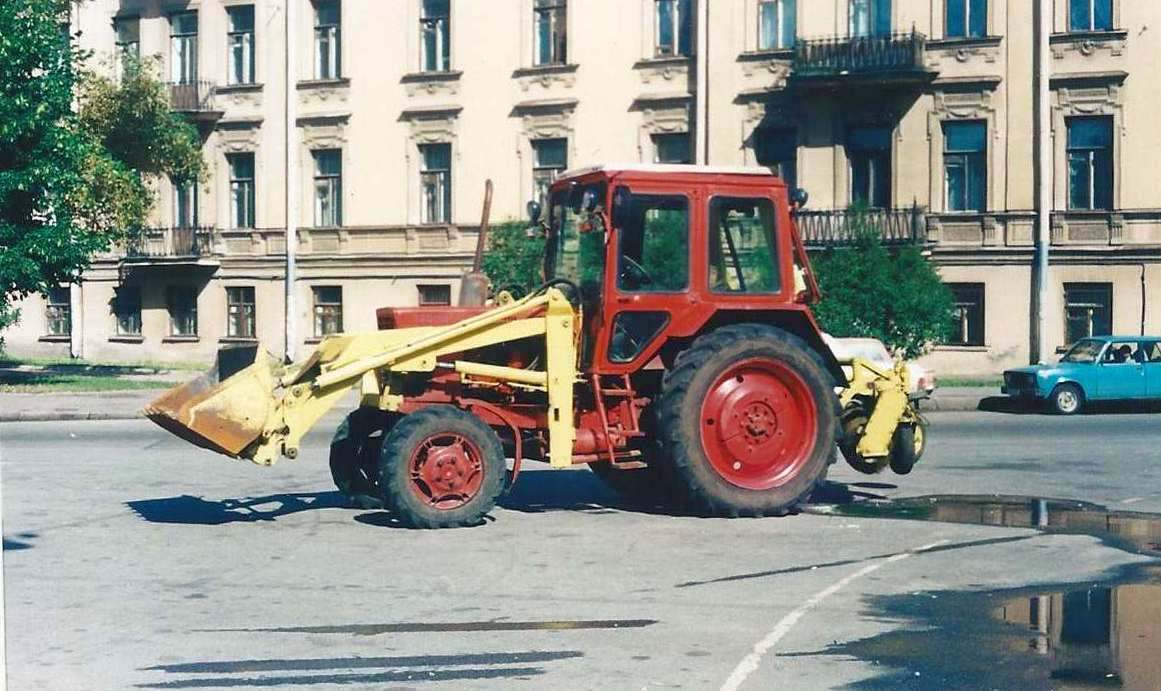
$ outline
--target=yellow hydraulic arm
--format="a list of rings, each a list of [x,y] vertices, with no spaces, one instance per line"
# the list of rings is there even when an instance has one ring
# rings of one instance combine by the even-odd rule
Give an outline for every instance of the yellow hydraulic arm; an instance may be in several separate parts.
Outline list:
[[[148,416],[163,427],[202,446],[227,455],[270,466],[281,456],[296,458],[303,435],[357,383],[361,383],[363,404],[396,411],[404,402],[401,393],[391,390],[391,374],[433,372],[440,356],[543,335],[547,354],[545,371],[527,370],[466,361],[455,361],[454,368],[467,382],[478,376],[548,393],[549,460],[553,466],[570,466],[575,432],[573,422],[573,388],[577,381],[577,342],[581,317],[556,287],[506,304],[447,327],[417,327],[327,338],[305,361],[284,366],[268,355],[219,384],[214,372],[168,392],[145,408]]]

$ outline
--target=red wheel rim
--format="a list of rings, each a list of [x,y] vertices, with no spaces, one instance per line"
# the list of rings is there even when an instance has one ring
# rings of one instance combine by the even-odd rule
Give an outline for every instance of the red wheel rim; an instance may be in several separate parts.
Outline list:
[[[807,462],[814,449],[818,423],[813,397],[807,384],[794,370],[779,361],[762,358],[754,358],[735,363],[712,384],[701,407],[700,425],[703,448],[715,471],[730,484],[747,489],[764,490],[782,486],[794,478]]]
[[[479,447],[464,436],[453,433],[441,433],[429,436],[420,443],[412,454],[409,462],[410,486],[414,494],[427,505],[440,510],[452,510],[463,506],[473,499],[481,488],[484,477],[483,453]]]

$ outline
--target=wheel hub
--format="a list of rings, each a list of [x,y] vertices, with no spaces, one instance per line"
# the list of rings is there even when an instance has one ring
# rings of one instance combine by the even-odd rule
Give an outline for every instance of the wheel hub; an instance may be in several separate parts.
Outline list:
[[[448,510],[460,507],[469,501],[478,493],[483,481],[482,453],[475,445],[462,436],[451,434],[438,434],[427,438],[418,446],[412,456],[410,467],[413,491],[425,502],[437,508]]]
[[[812,451],[817,428],[813,401],[807,386],[798,374],[781,362],[762,358],[736,363],[711,386],[702,407],[702,444],[715,470],[730,483],[744,488],[760,490],[779,486],[790,480],[808,459]]]

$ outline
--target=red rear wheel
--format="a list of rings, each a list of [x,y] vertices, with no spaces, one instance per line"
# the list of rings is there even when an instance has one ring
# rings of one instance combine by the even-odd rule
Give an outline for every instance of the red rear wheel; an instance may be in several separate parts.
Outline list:
[[[702,446],[712,466],[723,479],[736,486],[753,490],[764,490],[780,486],[798,474],[809,459],[815,443],[818,422],[811,390],[801,376],[784,362],[768,358],[752,358],[732,364],[710,387],[701,407]]]

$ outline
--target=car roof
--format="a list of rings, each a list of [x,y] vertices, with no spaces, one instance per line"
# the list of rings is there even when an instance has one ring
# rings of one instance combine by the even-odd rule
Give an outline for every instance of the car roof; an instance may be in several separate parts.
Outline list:
[[[771,177],[777,177],[770,168],[758,166],[711,166],[701,165],[667,164],[625,163],[621,164],[605,164],[586,166],[568,170],[563,173],[558,177],[565,178],[578,177],[594,173],[614,174],[619,173],[669,173],[692,174],[721,175],[741,175]]]
[[[1089,340],[1105,342],[1118,341],[1131,341],[1148,340],[1150,341],[1161,340],[1161,336],[1137,335],[1107,335],[1105,336],[1098,336],[1086,337],[1079,340]]]

